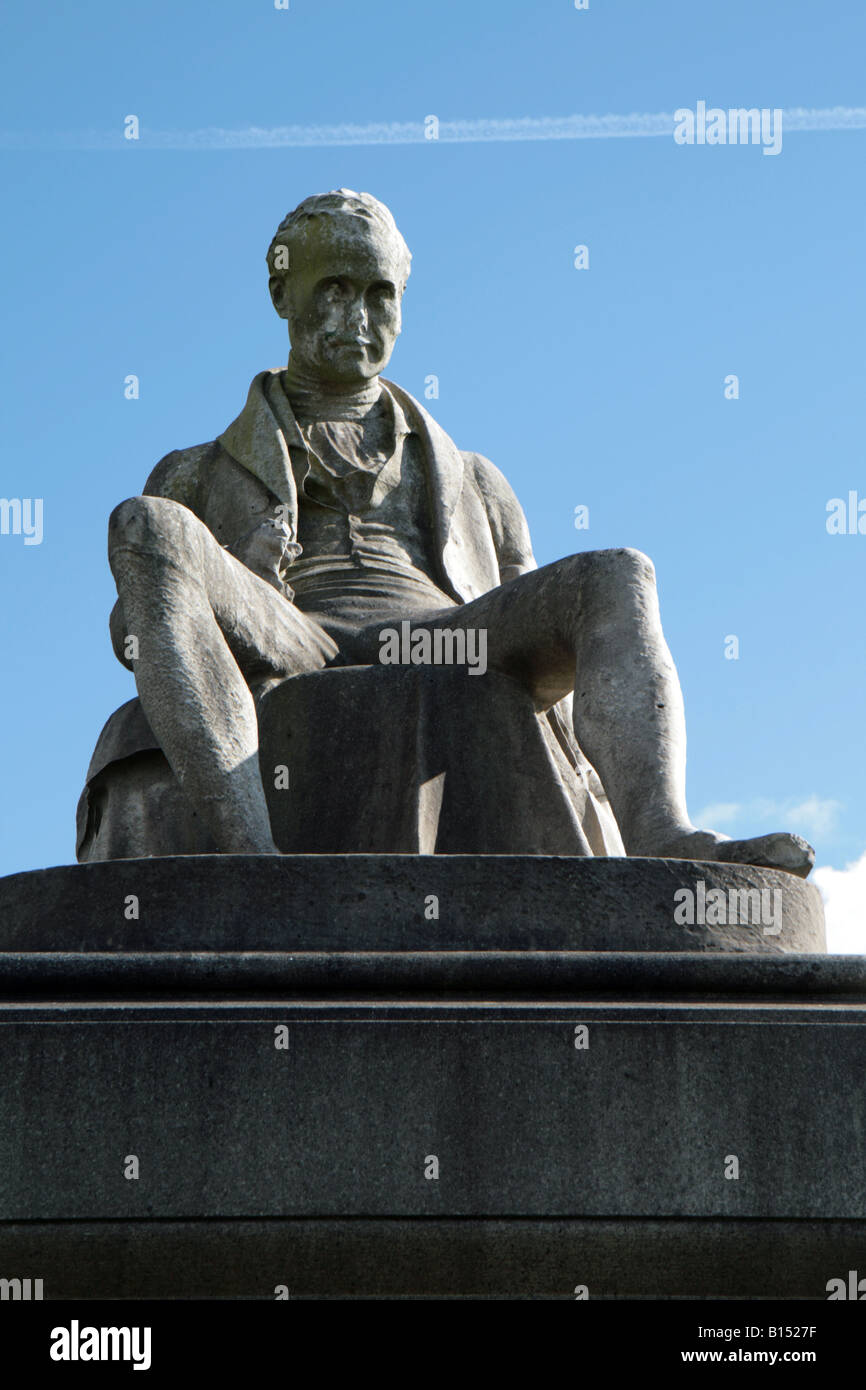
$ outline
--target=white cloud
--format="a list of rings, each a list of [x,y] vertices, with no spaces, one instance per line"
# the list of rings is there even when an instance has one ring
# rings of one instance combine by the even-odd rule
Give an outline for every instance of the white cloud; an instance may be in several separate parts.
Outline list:
[[[755,804],[760,808],[759,814],[767,821],[778,821],[780,817],[787,823],[778,825],[780,829],[790,828],[799,833],[827,834],[834,828],[838,812],[843,808],[843,803],[829,798],[821,798],[813,795],[801,801],[789,800],[784,802],[762,801]]]
[[[812,795],[806,798],[778,801],[762,798],[743,803],[721,802],[707,804],[693,819],[695,824],[703,829],[717,829],[729,834],[736,827],[737,837],[752,836],[771,830],[787,830],[806,836],[827,834],[832,830],[843,804],[836,800]]]
[[[866,954],[866,852],[861,858],[840,870],[827,866],[814,869],[812,879],[824,898],[828,951],[838,954]]]
[[[726,802],[719,802],[706,805],[693,819],[695,824],[702,829],[719,829],[732,824],[739,820],[744,809],[742,803]]]

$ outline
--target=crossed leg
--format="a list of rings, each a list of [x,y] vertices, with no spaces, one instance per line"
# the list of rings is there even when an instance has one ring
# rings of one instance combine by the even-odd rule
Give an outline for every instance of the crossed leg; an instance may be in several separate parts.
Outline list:
[[[271,679],[322,668],[337,654],[337,646],[325,632],[220,545],[211,532],[189,509],[168,499],[141,496],[119,504],[109,522],[109,561],[118,586],[120,618],[111,623],[115,652],[134,672],[142,708],[184,792],[202,815],[222,853],[276,853],[258,763],[258,730],[253,688]]]

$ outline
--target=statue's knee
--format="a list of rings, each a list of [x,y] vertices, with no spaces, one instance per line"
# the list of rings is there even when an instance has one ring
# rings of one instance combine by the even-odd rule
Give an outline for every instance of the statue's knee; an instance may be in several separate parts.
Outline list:
[[[626,578],[628,582],[650,585],[655,585],[656,579],[655,569],[652,561],[645,553],[633,548],[623,548],[610,552],[615,559],[615,565],[618,573]]]
[[[110,562],[120,561],[124,552],[161,559],[169,559],[179,562],[189,559],[192,544],[190,532],[197,519],[186,507],[168,498],[141,496],[125,500],[114,509],[109,520],[108,550]]]
[[[584,566],[581,575],[580,592],[582,617],[592,624],[603,623],[632,622],[636,613],[646,615],[655,604],[655,571],[652,561],[644,553],[632,548],[619,548],[583,554]]]
[[[649,557],[639,550],[632,548],[611,549],[579,553],[560,563],[571,567],[586,599],[596,592],[601,596],[607,594],[617,595],[629,590],[645,587],[654,587],[656,582],[655,568]]]
[[[654,565],[647,555],[635,548],[617,548],[592,553],[589,570],[590,582],[601,590],[619,594],[635,589],[655,586],[656,578]]]

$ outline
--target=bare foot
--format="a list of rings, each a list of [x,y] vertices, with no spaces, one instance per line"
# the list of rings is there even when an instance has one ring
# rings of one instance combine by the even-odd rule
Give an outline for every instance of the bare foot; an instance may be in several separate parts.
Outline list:
[[[786,832],[778,832],[746,839],[732,839],[712,831],[690,830],[679,834],[654,852],[660,857],[706,860],[752,865],[777,869],[805,878],[815,863],[815,851],[801,836]]]

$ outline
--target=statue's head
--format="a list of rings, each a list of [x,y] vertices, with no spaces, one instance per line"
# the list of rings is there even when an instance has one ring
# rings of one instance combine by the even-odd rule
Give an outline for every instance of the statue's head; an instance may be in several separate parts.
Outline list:
[[[269,288],[276,313],[287,320],[293,360],[326,383],[351,387],[378,375],[386,366],[401,328],[401,300],[410,269],[411,256],[388,208],[369,194],[341,189],[307,198],[281,222],[268,250]]]

